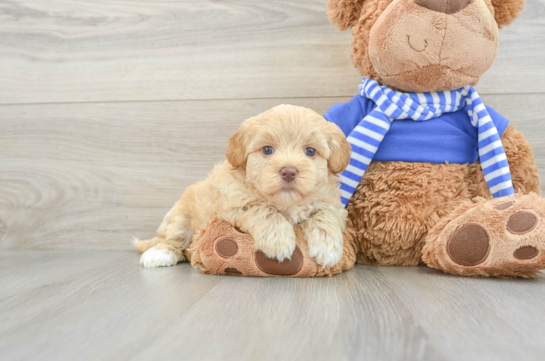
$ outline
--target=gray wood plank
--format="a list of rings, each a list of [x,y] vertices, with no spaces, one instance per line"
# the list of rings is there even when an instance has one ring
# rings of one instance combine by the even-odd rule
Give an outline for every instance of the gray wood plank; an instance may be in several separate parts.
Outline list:
[[[204,275],[187,264],[157,269],[145,269],[137,266],[138,258],[135,252],[84,251],[68,252],[45,251],[5,251],[0,254],[0,352],[3,360],[148,360],[152,359],[173,360],[348,360],[352,359],[387,360],[541,360],[545,347],[542,341],[545,334],[545,310],[541,306],[545,291],[545,275],[533,280],[474,279],[450,276],[425,267],[378,267],[358,266],[345,274],[323,279],[267,279]]]
[[[524,347],[538,351],[542,354],[545,346],[541,332],[545,331],[544,325],[540,325],[541,301],[545,295],[544,290],[540,285],[544,279],[542,275],[536,280],[502,280],[498,279],[480,280],[468,280],[464,278],[444,274],[426,267],[420,267],[413,271],[406,272],[401,268],[381,268],[380,270],[388,280],[390,285],[407,303],[407,307],[411,309],[413,317],[418,320],[427,335],[430,343],[441,345],[442,352],[447,355],[454,355],[461,360],[514,360],[520,358],[539,359],[544,357],[537,354],[533,356],[525,355]],[[495,349],[490,352],[483,352],[484,349]]]
[[[476,88],[481,94],[522,93],[544,93],[545,75],[545,69],[543,65],[545,58],[545,0],[526,0],[526,5],[519,18],[512,24],[500,30],[500,46],[497,58],[494,64],[483,76]]]
[[[124,249],[132,237],[152,237],[163,216],[187,186],[205,177],[215,163],[222,161],[229,136],[234,133],[241,121],[280,103],[290,103],[310,107],[323,114],[334,102],[346,101],[350,98],[314,98],[310,99],[278,99],[256,100],[75,104],[0,106],[0,249]],[[524,132],[533,145],[542,177],[545,176],[545,116],[538,106],[545,103],[545,95],[501,95],[485,96],[484,100],[507,117]]]
[[[342,33],[328,22],[326,15],[326,0],[270,1],[170,1],[130,0],[114,3],[110,1],[52,0],[47,2],[28,0],[12,0],[0,2],[0,69],[0,104],[25,103],[164,100],[347,96],[355,94],[360,78],[350,61],[350,31]],[[497,62],[485,76],[477,89],[484,94],[545,92],[545,69],[542,65],[545,55],[545,0],[528,0],[526,8],[518,21],[501,31],[501,43]]]

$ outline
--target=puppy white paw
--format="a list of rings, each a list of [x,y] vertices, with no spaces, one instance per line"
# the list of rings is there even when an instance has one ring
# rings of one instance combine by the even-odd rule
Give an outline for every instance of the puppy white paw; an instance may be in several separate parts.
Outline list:
[[[343,253],[343,235],[341,231],[327,233],[317,227],[316,229],[305,230],[305,234],[309,247],[309,256],[314,257],[317,263],[321,265],[325,268],[331,268],[341,261]]]
[[[286,222],[286,225],[274,227],[260,235],[254,236],[256,248],[264,253],[268,258],[276,258],[281,262],[286,259],[290,259],[296,247],[296,238],[292,225]]]
[[[341,261],[343,253],[343,248],[324,244],[318,243],[310,246],[309,249],[309,255],[315,258],[316,262],[321,265],[325,268],[330,268],[334,266]]]
[[[172,251],[168,250],[158,250],[153,247],[143,253],[140,260],[140,264],[145,267],[155,267],[172,266],[177,264],[178,260],[177,256]]]

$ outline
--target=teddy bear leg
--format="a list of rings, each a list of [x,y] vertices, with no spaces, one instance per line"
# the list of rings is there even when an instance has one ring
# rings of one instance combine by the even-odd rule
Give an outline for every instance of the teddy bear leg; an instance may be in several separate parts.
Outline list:
[[[514,187],[517,195],[488,201],[491,196],[479,166],[475,173],[475,183],[479,197],[472,201],[467,200],[449,215],[441,220],[429,233],[423,251],[423,259],[429,266],[450,273],[469,276],[523,277],[527,278],[535,276],[539,270],[545,268],[545,232],[543,224],[545,201],[540,197],[539,176],[533,152],[529,143],[520,132],[510,125],[501,137],[509,163]]]
[[[465,276],[488,277],[496,276],[505,278],[518,277],[528,278],[535,277],[540,269],[545,269],[545,200],[535,194],[523,195],[518,194],[514,197],[499,198],[490,201],[479,197],[472,201],[467,201],[438,223],[429,233],[423,251],[423,259],[430,267],[442,270],[448,273]]]
[[[414,266],[422,263],[422,251],[428,231],[434,227],[442,218],[448,215],[459,205],[468,199],[473,198],[472,190],[467,186],[470,181],[468,177],[468,166],[464,164],[442,164],[399,162],[372,162],[347,207],[349,214],[349,222],[352,222],[356,235],[358,247],[357,262],[365,265],[404,266]]]
[[[293,227],[296,234],[296,248],[290,260],[280,261],[266,257],[264,253],[256,249],[253,238],[225,221],[214,221],[194,237],[193,243],[188,251],[191,255],[191,262],[194,267],[200,268],[203,273],[226,275],[263,277],[307,277],[330,276],[352,268],[355,262],[355,249],[353,245],[353,233],[349,230],[345,231],[345,237],[343,257],[339,263],[332,268],[324,269],[310,256],[308,246],[300,227]]]

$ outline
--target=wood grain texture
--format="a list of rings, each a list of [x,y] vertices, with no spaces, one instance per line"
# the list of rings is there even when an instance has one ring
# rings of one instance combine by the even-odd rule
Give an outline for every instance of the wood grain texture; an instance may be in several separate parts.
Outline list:
[[[0,73],[0,104],[31,103],[254,98],[349,96],[355,94],[360,78],[350,61],[350,31],[342,32],[329,23],[325,13],[327,0],[215,1],[162,1],[126,0],[122,2],[71,0],[5,0],[0,2]],[[545,69],[542,65],[545,57],[545,0],[528,0],[521,17],[512,25],[501,30],[500,50],[496,63],[484,77],[477,89],[483,94],[545,92]]]
[[[0,249],[127,249],[131,237],[151,238],[162,219],[187,186],[205,177],[215,164],[223,160],[228,138],[234,133],[242,121],[280,103],[288,103],[310,107],[323,114],[335,102],[346,101],[350,98],[314,98],[310,99],[290,99],[77,104],[0,106]],[[499,95],[485,96],[483,100],[508,118],[525,134],[534,147],[542,178],[545,177],[545,116],[538,105],[545,103],[545,95]]]
[[[523,360],[543,360],[545,328],[542,301],[545,296],[545,275],[533,280],[472,279],[450,276],[425,267],[381,267],[357,266],[349,272],[327,279],[269,279],[203,275],[186,263],[167,268],[147,269],[139,267],[137,253],[97,251],[57,252],[53,251],[7,251],[0,254],[0,350],[3,360],[180,360],[351,360]]]

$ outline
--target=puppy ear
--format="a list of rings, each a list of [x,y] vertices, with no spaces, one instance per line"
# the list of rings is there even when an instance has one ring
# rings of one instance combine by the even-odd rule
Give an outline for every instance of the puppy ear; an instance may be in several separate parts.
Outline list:
[[[351,145],[347,140],[344,134],[341,130],[336,124],[328,122],[329,133],[328,144],[331,152],[328,161],[328,166],[330,171],[335,174],[342,172],[348,165],[350,161],[351,155]]]
[[[494,8],[494,15],[499,28],[505,25],[509,25],[517,18],[524,7],[525,3],[525,0],[492,0],[492,4]]]
[[[346,30],[354,26],[357,22],[360,17],[362,7],[364,0],[329,0],[328,5],[328,10],[327,15],[331,23],[335,25],[342,31]]]
[[[246,167],[246,161],[247,157],[246,150],[246,146],[248,126],[243,123],[241,127],[237,131],[229,140],[229,144],[226,153],[226,158],[233,168],[237,169]]]

